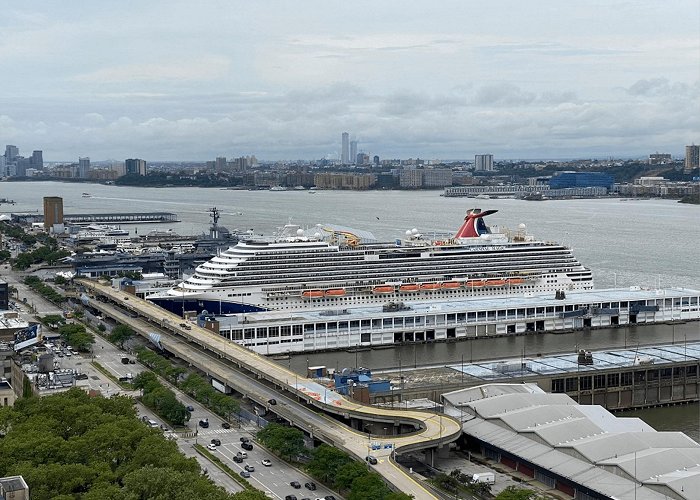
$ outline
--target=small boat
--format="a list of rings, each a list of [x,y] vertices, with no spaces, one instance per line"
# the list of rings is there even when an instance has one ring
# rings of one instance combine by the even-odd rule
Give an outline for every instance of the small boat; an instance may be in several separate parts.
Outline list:
[[[468,288],[480,288],[484,286],[484,281],[482,280],[471,280],[466,282],[465,286]]]
[[[485,285],[488,286],[502,286],[506,284],[506,280],[502,279],[491,279],[486,281]]]
[[[461,284],[460,282],[455,281],[451,281],[449,282],[445,282],[441,284],[442,288],[449,289],[455,289],[460,288]]]
[[[90,198],[93,196],[89,193],[83,192],[82,195],[83,198]]]
[[[273,191],[285,191],[288,189],[285,187],[281,186],[277,185],[279,186],[273,186],[268,190]]]
[[[420,286],[417,284],[404,284],[399,287],[399,291],[402,292],[416,292],[420,290]]]
[[[320,290],[307,290],[302,292],[302,297],[307,298],[319,298],[324,296],[324,292]]]
[[[378,294],[384,294],[393,293],[395,290],[394,286],[388,285],[381,285],[373,288],[373,293]]]
[[[522,284],[526,281],[524,279],[520,278],[510,278],[506,280],[506,283],[509,285],[517,285]]]
[[[420,289],[423,290],[429,290],[427,291],[440,289],[441,285],[441,283],[435,282],[433,283],[423,283],[420,285]]]
[[[346,293],[345,289],[339,288],[337,289],[329,289],[325,291],[325,296],[332,297],[340,297],[345,295]]]

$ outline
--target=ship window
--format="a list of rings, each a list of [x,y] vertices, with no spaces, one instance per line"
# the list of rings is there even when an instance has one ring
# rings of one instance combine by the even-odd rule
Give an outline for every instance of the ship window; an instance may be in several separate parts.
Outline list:
[[[466,313],[458,313],[457,316],[457,321],[465,321],[466,317]]]
[[[474,312],[469,312],[467,316],[467,320],[468,322],[472,322],[475,321],[476,317],[476,313]]]
[[[392,326],[392,318],[384,318],[383,321],[383,327],[391,328]]]
[[[313,334],[314,332],[314,324],[305,324],[303,325],[304,333]]]
[[[361,320],[361,325],[362,329],[366,329],[370,327],[370,320]]]
[[[456,319],[456,315],[454,314],[448,314],[447,317],[447,322],[454,322]]]
[[[302,333],[302,326],[300,325],[293,325],[292,328],[292,333],[295,335],[301,335]]]
[[[595,375],[594,378],[594,389],[602,389],[606,387],[606,376],[604,375]]]
[[[246,328],[244,331],[244,338],[246,339],[250,339],[254,338],[254,329],[252,328]]]
[[[507,311],[505,310],[499,310],[497,313],[498,320],[499,319],[505,319],[507,316]]]
[[[555,393],[561,393],[565,392],[565,383],[564,385],[565,380],[563,379],[556,379],[552,380],[552,392]]]
[[[347,331],[348,329],[348,323],[347,321],[343,321],[338,323],[338,327],[339,331]]]
[[[372,322],[372,327],[373,329],[377,329],[381,328],[381,320],[377,319],[373,319]]]
[[[487,312],[487,316],[488,320],[495,320],[496,318],[496,311],[495,311],[492,310]]]
[[[413,317],[406,317],[405,320],[405,325],[406,327],[413,326],[414,324],[415,318]]]
[[[350,327],[351,329],[355,329],[359,328],[359,321],[355,320],[350,322]]]
[[[232,340],[242,340],[243,336],[243,331],[240,329],[235,329],[237,330],[232,330]]]
[[[633,373],[631,372],[625,372],[621,374],[621,385],[624,386],[628,386],[632,385]]]
[[[329,332],[336,332],[337,328],[337,322],[330,322],[327,324],[327,328]]]
[[[486,311],[478,311],[477,314],[477,321],[484,321],[486,318]]]
[[[566,392],[570,392],[577,391],[578,382],[578,378],[572,377],[568,377],[570,378],[566,378]]]
[[[618,373],[614,373],[612,374],[608,374],[607,377],[607,387],[617,387],[619,386],[620,378],[620,374]]]
[[[275,326],[274,327],[270,327],[269,330],[268,336],[271,337],[278,337],[279,335],[279,327]]]
[[[584,391],[587,390],[591,390],[592,388],[592,377],[590,376],[583,376],[579,378],[580,390]]]
[[[284,336],[290,336],[291,334],[291,326],[287,325],[283,325],[285,326],[281,326],[281,335]]]

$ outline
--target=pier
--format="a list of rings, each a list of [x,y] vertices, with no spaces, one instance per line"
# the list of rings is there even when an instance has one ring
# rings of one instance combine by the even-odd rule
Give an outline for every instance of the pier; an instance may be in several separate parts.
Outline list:
[[[64,215],[64,221],[68,223],[79,224],[89,224],[93,223],[106,224],[112,224],[116,223],[121,224],[154,223],[170,223],[179,222],[177,214],[169,212],[138,212],[128,213],[112,213],[90,214],[68,214]]]

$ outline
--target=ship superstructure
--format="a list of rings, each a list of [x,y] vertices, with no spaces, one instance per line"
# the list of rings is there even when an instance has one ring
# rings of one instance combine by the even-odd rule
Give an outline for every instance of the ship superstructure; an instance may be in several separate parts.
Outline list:
[[[246,239],[224,251],[198,267],[193,275],[174,288],[147,298],[174,312],[205,310],[222,314],[266,310],[302,310],[336,308],[401,302],[405,303],[564,290],[585,290],[593,288],[592,275],[574,256],[570,249],[560,244],[535,240],[521,223],[517,231],[493,230],[485,224],[484,217],[497,211],[468,210],[463,224],[456,234],[426,238],[415,229],[407,231],[404,238],[389,243],[378,243],[372,234],[332,225],[319,225],[307,230],[289,223],[273,239]]]

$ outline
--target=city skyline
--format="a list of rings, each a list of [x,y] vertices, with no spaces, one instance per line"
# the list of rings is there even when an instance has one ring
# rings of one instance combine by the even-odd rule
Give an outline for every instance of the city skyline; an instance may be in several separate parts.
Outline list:
[[[686,145],[700,142],[700,116],[689,111],[700,108],[700,86],[697,69],[700,64],[700,6],[695,2],[583,2],[568,6],[552,1],[474,5],[447,1],[438,12],[426,2],[339,3],[311,2],[293,6],[280,1],[263,5],[172,2],[129,5],[113,2],[82,6],[35,3],[12,6],[3,15],[0,60],[4,61],[3,95],[0,99],[0,143],[17,145],[21,151],[42,148],[46,162],[89,156],[95,161],[136,157],[152,160],[191,160],[254,154],[265,160],[339,158],[338,135],[346,130],[361,139],[362,151],[385,158],[467,159],[488,151],[497,159],[644,157],[655,150],[682,157]]]

